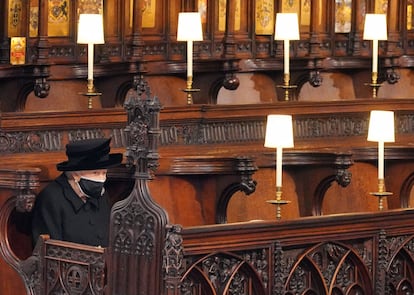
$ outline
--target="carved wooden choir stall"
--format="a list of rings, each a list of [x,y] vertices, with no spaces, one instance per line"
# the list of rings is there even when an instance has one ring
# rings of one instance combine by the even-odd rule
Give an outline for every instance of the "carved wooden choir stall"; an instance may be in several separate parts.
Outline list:
[[[233,200],[239,192],[250,195],[261,186],[257,168],[274,170],[274,160],[265,149],[261,157],[248,157],[239,157],[229,154],[225,157],[195,156],[172,158],[160,158],[159,150],[166,151],[162,134],[172,128],[166,117],[159,122],[160,105],[158,100],[139,91],[125,104],[126,112],[113,127],[113,133],[115,150],[120,139],[125,140],[126,165],[109,171],[109,188],[114,204],[111,215],[110,245],[107,249],[42,238],[31,253],[29,232],[23,230],[28,221],[27,216],[42,178],[41,168],[1,169],[2,206],[1,219],[2,244],[2,277],[8,277],[13,282],[13,290],[29,294],[303,294],[395,294],[412,289],[412,275],[413,211],[408,208],[407,188],[412,186],[412,174],[398,166],[410,167],[411,148],[386,148],[386,158],[390,160],[389,169],[396,171],[388,178],[392,188],[402,187],[401,196],[389,197],[389,206],[396,209],[369,212],[322,215],[329,188],[337,182],[344,194],[336,194],[335,198],[356,198],[347,192],[356,177],[349,171],[357,164],[364,161],[375,168],[376,149],[362,146],[345,152],[299,150],[286,152],[286,178],[292,177],[296,184],[299,218],[289,218],[292,203],[283,208],[284,218],[277,221],[273,212],[272,217],[261,220],[228,223]],[[191,214],[189,204],[183,205],[178,214],[173,210],[167,211],[158,202],[168,204],[185,202],[179,190],[174,193],[158,192],[154,185],[162,185],[167,177],[214,185],[217,191],[203,195],[215,208],[204,207],[200,214],[205,216],[205,222],[186,226],[178,223],[182,215]],[[230,130],[235,126],[227,117],[230,111],[214,114],[214,107],[207,120],[202,112],[198,122],[194,121],[194,128],[214,128],[219,120]],[[360,117],[364,112],[360,105],[341,115],[367,127],[366,118]],[[233,109],[233,114],[264,125],[264,115],[246,116]],[[90,131],[101,114],[99,110],[85,127]],[[404,122],[405,107],[400,106],[398,121]],[[174,122],[174,129],[187,126],[184,120]],[[193,149],[198,144],[188,141],[187,149]],[[348,136],[338,129],[337,138]],[[376,206],[377,200],[371,196],[368,201]],[[296,126],[303,124],[298,113]],[[255,149],[255,144],[248,144],[251,151]],[[301,115],[311,121],[312,115]],[[268,199],[274,196],[270,188]],[[383,104],[397,106],[391,101]],[[402,124],[398,132],[405,132]],[[240,145],[240,152],[248,147]],[[320,124],[328,123],[331,116]]]
[[[73,294],[139,295],[294,295],[414,294],[414,113],[412,73],[414,54],[413,0],[292,1],[244,0],[76,0],[4,0],[0,5],[0,294],[24,295]],[[51,239],[45,234],[33,245],[31,234],[31,212],[38,192],[59,175],[55,165],[65,159],[65,145],[73,140],[111,137],[111,150],[125,154],[122,166],[109,168],[106,186],[111,201],[110,242],[108,247],[95,247]],[[272,114],[292,115],[294,147],[283,148],[283,169],[277,169],[275,150],[264,147],[267,117]],[[385,175],[383,188],[378,178],[380,145],[367,140],[371,110],[392,111],[394,115],[395,143],[386,143],[384,150]],[[182,36],[179,32],[181,12],[199,12],[202,36]],[[91,15],[99,21],[104,33],[82,40],[81,15]],[[297,16],[297,21],[280,32],[277,23],[277,12]],[[366,15],[382,17],[371,35],[366,34]],[[184,32],[195,32],[195,26],[186,24]],[[278,176],[283,176],[283,187],[276,186]],[[383,26],[387,36],[375,35]],[[289,32],[297,24],[299,32]]]

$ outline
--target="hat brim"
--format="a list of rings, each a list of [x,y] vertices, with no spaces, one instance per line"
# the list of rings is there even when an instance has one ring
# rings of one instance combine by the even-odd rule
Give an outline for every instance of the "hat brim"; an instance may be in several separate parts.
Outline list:
[[[56,166],[58,171],[74,171],[91,170],[106,169],[112,167],[117,166],[121,164],[123,155],[120,153],[114,153],[108,155],[105,160],[98,161],[91,163],[84,161],[76,163],[68,161],[65,161],[57,164]]]

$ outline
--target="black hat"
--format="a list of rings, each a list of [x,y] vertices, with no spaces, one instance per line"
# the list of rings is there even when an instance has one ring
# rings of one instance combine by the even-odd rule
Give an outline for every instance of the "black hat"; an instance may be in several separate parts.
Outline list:
[[[76,141],[66,144],[66,154],[69,160],[57,164],[57,169],[60,171],[72,171],[91,170],[104,169],[118,165],[122,162],[122,153],[109,154],[110,150],[110,139],[89,139]]]

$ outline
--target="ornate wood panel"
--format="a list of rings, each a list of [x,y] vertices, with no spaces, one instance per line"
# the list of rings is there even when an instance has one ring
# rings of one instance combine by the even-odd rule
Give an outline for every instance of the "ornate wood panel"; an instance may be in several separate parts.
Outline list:
[[[181,281],[180,294],[303,294],[313,294],[317,295],[330,294],[401,294],[401,292],[412,292],[414,283],[413,270],[414,265],[413,258],[414,251],[411,247],[414,237],[405,226],[409,226],[406,222],[411,223],[408,216],[414,213],[410,211],[395,211],[383,214],[355,215],[306,219],[292,223],[266,224],[261,223],[215,228],[210,227],[183,229],[183,246],[186,265]],[[402,218],[398,221],[392,221],[393,218]]]

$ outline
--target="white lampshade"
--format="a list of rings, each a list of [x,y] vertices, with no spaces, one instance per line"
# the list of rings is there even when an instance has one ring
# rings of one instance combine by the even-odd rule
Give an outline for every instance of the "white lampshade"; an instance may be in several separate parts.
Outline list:
[[[283,148],[294,147],[292,116],[290,115],[268,115],[267,120],[265,140],[264,147],[274,148],[281,147]]]
[[[365,17],[364,31],[363,38],[365,40],[387,40],[387,25],[386,14],[366,14]]]
[[[77,43],[82,44],[104,44],[104,35],[103,22],[103,18],[102,14],[80,14],[79,17],[78,30],[78,34]]]
[[[368,132],[368,136],[367,141],[383,142],[395,142],[394,121],[394,112],[390,111],[373,110],[370,114],[369,128]]]
[[[180,12],[179,15],[178,20],[177,41],[202,41],[203,39],[201,16],[199,12]]]
[[[275,34],[274,39],[277,40],[300,40],[299,29],[298,17],[297,13],[277,13],[276,16],[275,30]]]

